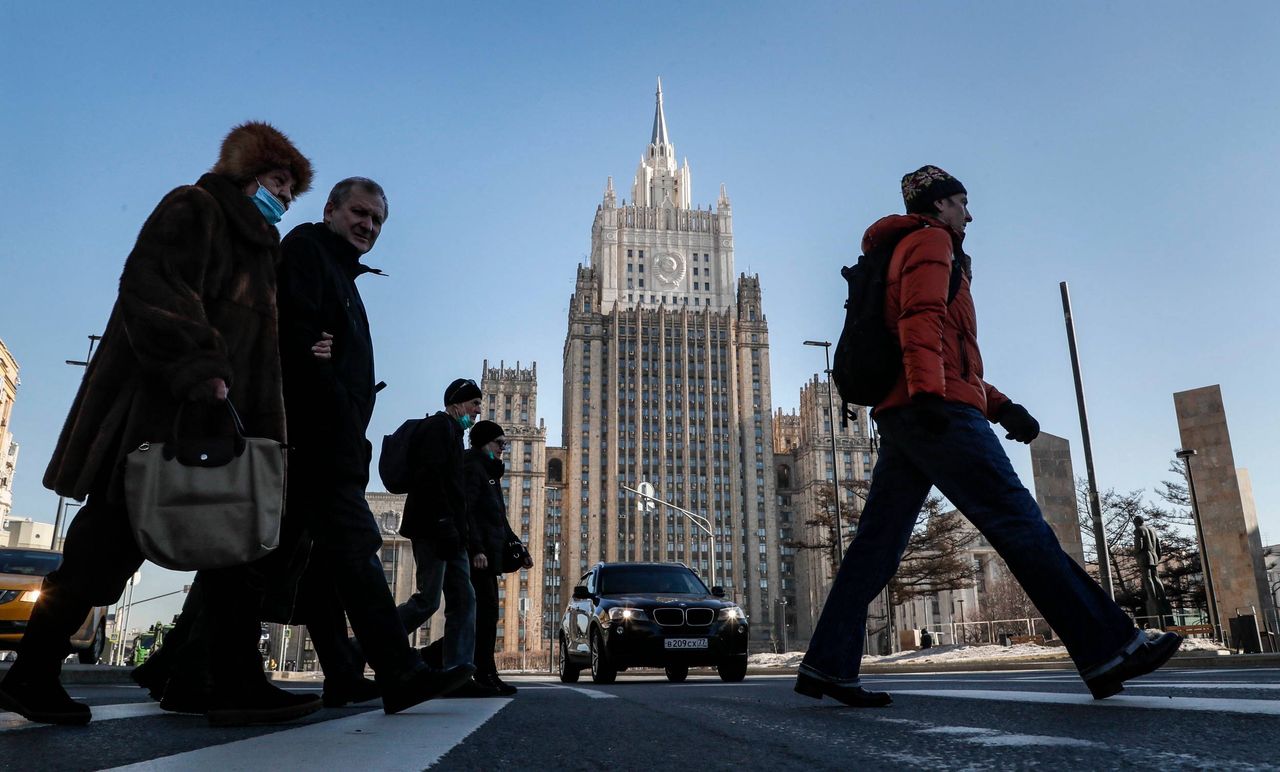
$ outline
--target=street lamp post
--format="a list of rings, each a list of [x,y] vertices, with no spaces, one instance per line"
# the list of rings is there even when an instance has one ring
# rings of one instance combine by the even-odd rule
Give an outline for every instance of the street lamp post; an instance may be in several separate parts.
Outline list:
[[[782,606],[781,617],[781,626],[783,649],[784,655],[789,649],[787,630],[787,621],[786,610],[788,603],[787,597],[780,597],[777,602]]]
[[[682,514],[701,530],[707,534],[711,549],[710,564],[710,576],[712,587],[716,586],[716,563],[717,541],[709,519],[666,501],[657,498],[653,495],[654,491],[652,484],[641,482],[639,489],[620,484],[622,489],[640,496],[642,505],[651,502],[663,505]]]
[[[965,600],[962,596],[958,598],[960,620],[961,630],[961,634],[967,643],[967,634],[965,626],[964,607]]]
[[[1208,560],[1200,514],[1198,508],[1194,483],[1190,462],[1190,458],[1196,455],[1197,451],[1193,449],[1181,449],[1174,454],[1184,462],[1188,486],[1188,492],[1197,538],[1199,555],[1205,580],[1206,598],[1211,625],[1218,631],[1218,636],[1222,635],[1221,621],[1218,611],[1216,594]]]
[[[843,532],[840,503],[837,448],[836,439],[836,416],[834,400],[834,385],[830,361],[830,352],[831,342],[807,340],[802,343],[807,346],[823,347],[826,364],[827,385],[831,433],[832,470],[834,510],[836,536],[835,545],[835,561],[837,565],[843,556]]]
[[[65,496],[59,496],[58,504],[55,519],[53,537],[50,549],[56,549],[62,529],[67,505]],[[95,346],[102,336],[90,334],[88,336],[89,342],[88,351],[85,360],[64,360],[67,365],[78,366],[87,368]]]

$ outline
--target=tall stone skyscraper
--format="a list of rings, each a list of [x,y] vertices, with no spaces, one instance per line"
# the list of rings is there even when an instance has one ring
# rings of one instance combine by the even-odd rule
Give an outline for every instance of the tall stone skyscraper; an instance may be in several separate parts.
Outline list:
[[[631,187],[631,202],[619,201],[610,177],[592,225],[590,263],[578,268],[564,349],[563,442],[566,451],[561,568],[564,584],[571,587],[590,564],[604,560],[676,561],[686,563],[710,581],[714,559],[716,580],[769,630],[779,587],[779,545],[772,443],[769,342],[758,277],[735,274],[732,208],[722,185],[715,207],[694,207],[689,163],[679,164],[667,128],[660,81],[652,130]],[[684,516],[662,507],[638,513],[634,496],[621,489],[646,481],[654,484],[658,497],[710,520],[716,546]]]

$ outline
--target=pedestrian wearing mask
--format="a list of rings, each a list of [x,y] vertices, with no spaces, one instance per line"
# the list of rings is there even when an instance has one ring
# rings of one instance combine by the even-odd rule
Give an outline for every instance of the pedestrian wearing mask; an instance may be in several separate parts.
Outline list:
[[[170,191],[147,219],[124,266],[117,298],[97,353],[89,364],[45,476],[44,484],[66,498],[89,498],[68,529],[61,566],[46,578],[14,663],[0,686],[0,707],[41,723],[84,724],[92,718],[89,706],[72,700],[59,683],[61,663],[69,651],[69,639],[93,606],[113,604],[144,560],[131,530],[124,501],[123,462],[128,451],[170,436],[181,407],[185,422],[226,420],[225,402],[230,394],[247,435],[284,441],[286,436],[277,319],[276,266],[280,258],[280,237],[275,225],[293,200],[311,187],[312,166],[283,133],[266,123],[252,122],[235,127],[225,138],[216,165],[195,183]],[[279,690],[266,680],[257,649],[259,630],[252,606],[241,602],[248,589],[244,566],[198,572],[195,582],[204,589],[216,650],[208,720],[219,725],[270,723],[298,718],[320,708],[319,698]]]
[[[472,379],[457,379],[446,388],[443,400],[445,409],[420,421],[410,442],[409,463],[413,478],[407,496],[399,533],[410,540],[416,566],[416,592],[397,608],[405,631],[410,633],[422,626],[440,607],[443,591],[445,624],[442,646],[442,666],[446,668],[473,666],[476,629],[476,598],[470,579],[468,548],[471,535],[463,477],[463,434],[474,425],[481,408],[481,390]]]
[[[504,557],[508,545],[519,542],[519,538],[510,528],[501,480],[505,470],[503,455],[509,443],[501,426],[491,421],[480,421],[469,432],[470,449],[465,453],[464,462],[468,511],[473,529],[470,578],[476,595],[475,682],[481,687],[490,687],[503,696],[513,696],[518,690],[499,678],[494,655],[499,617],[499,584],[503,577]],[[523,565],[526,569],[532,567],[532,558],[525,552]]]

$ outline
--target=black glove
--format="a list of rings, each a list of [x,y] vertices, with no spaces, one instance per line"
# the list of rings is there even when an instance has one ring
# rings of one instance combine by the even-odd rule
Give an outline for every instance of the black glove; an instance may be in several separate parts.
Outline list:
[[[929,434],[940,435],[946,432],[950,422],[950,417],[946,409],[944,400],[937,395],[926,393],[916,394],[912,399],[913,408],[917,421]]]
[[[462,547],[462,541],[459,533],[452,520],[447,518],[438,520],[433,539],[436,556],[444,561],[457,557]]]
[[[1022,406],[1016,403],[1010,402],[1002,407],[996,417],[999,424],[1007,431],[1006,438],[1029,444],[1040,434],[1040,427],[1038,421]]]

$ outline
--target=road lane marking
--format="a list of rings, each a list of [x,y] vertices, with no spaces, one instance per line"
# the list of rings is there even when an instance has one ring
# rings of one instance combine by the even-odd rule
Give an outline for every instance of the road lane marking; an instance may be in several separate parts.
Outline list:
[[[157,702],[137,702],[113,705],[91,705],[92,719],[94,723],[104,721],[133,718],[164,714]],[[0,711],[0,732],[30,729],[51,726],[48,724],[28,721],[16,713]]]
[[[611,693],[598,691],[581,687],[576,687],[564,685],[558,685],[558,688],[567,690],[579,693],[595,699],[608,699],[617,698],[617,695]]]
[[[416,772],[431,766],[506,706],[511,698],[432,700],[394,715],[385,715],[379,710],[372,710],[349,717],[299,726],[282,725],[273,733],[141,762],[114,769],[143,772],[172,770],[215,769],[221,772],[260,771],[267,759],[285,760],[289,769],[357,769],[363,772]]]
[[[918,734],[958,736],[963,741],[988,747],[1025,747],[1029,746],[1050,747],[1101,748],[1106,746],[1100,743],[1071,737],[1044,735],[1032,735],[1016,733],[1008,733],[986,728],[962,726],[939,726],[917,731]]]
[[[1019,703],[1064,704],[1153,709],[1236,713],[1280,716],[1280,701],[1212,698],[1168,697],[1149,697],[1120,695],[1097,701],[1087,694],[1031,692],[1009,690],[925,690],[899,689],[894,693],[936,697],[983,700]]]

